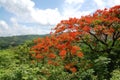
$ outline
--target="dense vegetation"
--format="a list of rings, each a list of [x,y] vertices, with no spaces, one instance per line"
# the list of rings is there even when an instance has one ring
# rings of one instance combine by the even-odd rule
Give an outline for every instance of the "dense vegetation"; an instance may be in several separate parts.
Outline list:
[[[39,37],[44,37],[46,35],[20,35],[22,36],[18,36],[4,37],[0,37],[0,50],[3,49],[8,49],[6,48],[17,46],[24,43],[26,40],[32,40]]]
[[[0,80],[120,80],[120,6],[116,6],[109,9],[99,10],[98,10],[92,15],[83,16],[80,18],[71,18],[68,20],[62,20],[54,29],[52,33],[48,36],[41,38],[36,39],[33,41],[28,41],[23,44],[16,47],[12,47],[8,49],[0,51]]]

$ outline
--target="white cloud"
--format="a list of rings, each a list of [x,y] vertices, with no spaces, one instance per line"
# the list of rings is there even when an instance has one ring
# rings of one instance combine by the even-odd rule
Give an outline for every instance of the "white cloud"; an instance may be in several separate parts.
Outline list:
[[[79,17],[84,14],[89,13],[88,11],[86,12],[82,12],[78,10],[82,7],[81,6],[84,2],[84,0],[65,0],[63,4],[63,11],[61,12],[57,9],[59,8],[51,9],[43,9],[45,10],[41,9],[35,8],[35,3],[33,1],[29,0],[1,0],[0,2],[1,6],[2,6],[7,10],[12,13],[16,15],[16,17],[14,18],[16,18],[18,22],[27,23],[25,22],[30,23],[37,23],[43,25],[55,25],[62,19],[67,19],[69,17]]]
[[[44,9],[46,10],[39,9],[34,7],[35,3],[33,1],[29,0],[1,0],[0,2],[1,6],[2,6],[7,10],[12,13],[16,15],[16,18],[18,22],[22,22],[27,23],[25,22],[30,23],[38,23],[44,25],[49,25],[47,24],[54,25],[60,21],[59,17],[60,18],[61,17],[59,12],[57,8],[53,9]]]
[[[84,15],[90,14],[92,11],[91,10],[87,11],[88,10],[84,11],[81,11],[82,5],[84,4],[85,0],[65,0],[63,6],[63,10],[62,14],[64,15],[62,15],[64,20],[64,18],[67,19],[70,17],[78,17],[79,18]]]
[[[0,5],[4,8],[9,12],[15,14],[13,15],[16,15],[11,18],[10,19],[11,24],[10,25],[6,22],[4,21],[0,21],[0,36],[4,36],[17,35],[34,34],[48,34],[50,31],[51,26],[48,26],[48,24],[52,25],[56,23],[59,19],[60,14],[59,13],[57,9],[50,9],[42,10],[34,7],[34,2],[33,2],[30,0],[0,0]],[[36,24],[34,25],[27,25],[27,24]],[[26,25],[26,21],[27,23]],[[24,24],[21,24],[22,23]],[[43,28],[44,27],[46,28]]]
[[[40,29],[42,28],[37,25],[31,26],[22,25],[17,23],[17,21],[13,18],[11,18],[12,24],[13,25],[8,25],[5,21],[1,20],[0,21],[0,36],[7,36],[16,35],[20,35],[33,34],[49,34],[47,33],[51,31],[48,29]],[[46,27],[47,27],[47,26],[46,25]]]
[[[120,5],[120,0],[94,0],[94,2],[98,5],[96,7],[100,9],[103,9],[107,7],[109,8],[115,6],[116,5]]]
[[[9,27],[7,23],[5,21],[1,20],[0,21],[0,36],[2,36],[8,32],[9,32]]]
[[[116,5],[120,5],[120,0],[107,0],[106,5],[110,7],[112,7]]]
[[[60,21],[60,18],[61,16],[57,8],[55,9],[48,9],[44,10],[36,9],[31,12],[31,15],[34,20],[39,23],[44,25],[51,24],[49,25],[54,25]]]
[[[104,1],[102,0],[94,0],[97,5],[98,8],[99,6],[99,9],[104,9],[105,5]]]
[[[82,3],[86,0],[65,0],[65,3],[72,4],[77,4]]]
[[[0,0],[0,5],[5,8],[6,10],[9,11],[10,13],[13,13],[14,15],[17,16],[19,20],[24,21],[26,20],[26,21],[28,20],[28,21],[32,19],[29,19],[29,18],[31,18],[31,15],[29,13],[31,12],[31,9],[33,9],[33,7],[34,7],[35,3],[30,0]],[[26,20],[26,19],[28,19]]]
[[[1,20],[0,21],[0,28],[7,29],[9,28],[7,23],[5,21]]]

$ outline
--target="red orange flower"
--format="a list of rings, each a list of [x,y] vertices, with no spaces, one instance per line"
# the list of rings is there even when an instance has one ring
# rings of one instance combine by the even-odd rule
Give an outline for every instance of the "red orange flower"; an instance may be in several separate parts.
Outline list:
[[[43,59],[44,57],[42,55],[38,54],[36,56],[37,59]]]
[[[67,50],[63,50],[62,51],[61,50],[59,54],[62,58],[65,57],[67,52],[65,51]]]
[[[78,70],[74,67],[73,67],[69,69],[71,70],[70,71],[73,73],[74,73]]]
[[[49,55],[48,53],[48,57],[53,59],[57,57],[56,56],[54,53],[50,53]]]
[[[83,31],[88,32],[90,31],[90,27],[88,26],[84,26],[83,29]]]
[[[81,52],[80,52],[76,55],[81,58],[85,55]]]
[[[72,46],[71,52],[74,56],[79,49],[80,51],[80,47],[76,46]]]

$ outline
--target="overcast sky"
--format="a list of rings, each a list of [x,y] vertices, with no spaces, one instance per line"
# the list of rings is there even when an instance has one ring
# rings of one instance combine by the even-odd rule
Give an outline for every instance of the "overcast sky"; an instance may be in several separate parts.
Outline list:
[[[82,16],[87,15],[92,13],[98,9],[101,9],[108,8],[112,7],[116,5],[120,5],[120,0],[0,0],[0,36],[10,36],[15,35],[38,34],[48,34],[51,30],[51,28],[55,27],[56,24],[61,20],[65,19],[69,19],[69,17],[76,17],[80,18]]]

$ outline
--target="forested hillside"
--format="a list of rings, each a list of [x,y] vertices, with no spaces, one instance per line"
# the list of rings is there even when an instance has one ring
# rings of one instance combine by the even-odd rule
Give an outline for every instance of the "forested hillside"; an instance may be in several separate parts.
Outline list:
[[[17,46],[24,43],[24,42],[28,40],[32,40],[39,37],[43,37],[47,35],[20,35],[22,36],[18,36],[4,37],[0,37],[0,49],[8,49],[6,48]]]

